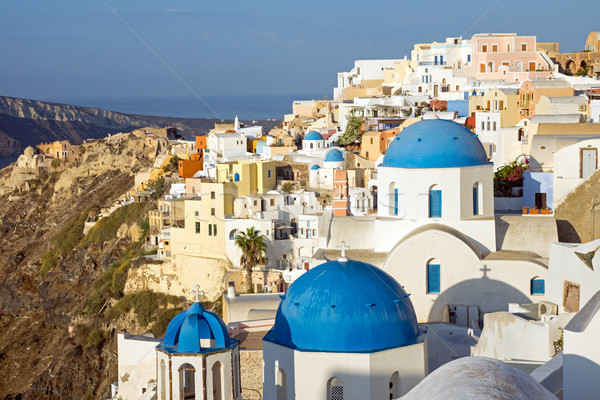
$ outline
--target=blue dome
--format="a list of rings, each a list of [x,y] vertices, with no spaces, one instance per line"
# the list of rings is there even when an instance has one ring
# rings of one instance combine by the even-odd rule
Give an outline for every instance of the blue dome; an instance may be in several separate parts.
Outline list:
[[[421,121],[411,125],[398,134],[389,147],[385,155],[382,166],[386,167],[409,168],[442,168],[463,167],[485,165],[489,163],[487,155],[481,143],[470,130],[459,124],[452,121],[435,119]]]
[[[316,170],[320,169],[319,165],[315,164],[313,164],[310,169],[312,170]]]
[[[205,311],[200,303],[194,302],[187,311],[181,313],[174,317],[169,324],[161,347],[165,350],[189,353],[200,353],[202,350],[200,342],[201,339],[212,339],[216,342],[214,347],[228,347],[232,342],[228,333],[227,328],[219,316],[213,313]]]
[[[367,353],[416,343],[418,338],[417,320],[412,303],[403,289],[391,276],[373,265],[356,261],[332,261],[313,268],[295,280],[286,293],[278,309],[274,326],[263,339],[267,341],[296,350],[335,352],[360,352]]]
[[[337,162],[344,161],[344,157],[342,152],[336,149],[331,149],[327,154],[324,160],[326,162]]]
[[[304,140],[323,140],[323,139],[322,135],[315,131],[310,131],[304,138]]]

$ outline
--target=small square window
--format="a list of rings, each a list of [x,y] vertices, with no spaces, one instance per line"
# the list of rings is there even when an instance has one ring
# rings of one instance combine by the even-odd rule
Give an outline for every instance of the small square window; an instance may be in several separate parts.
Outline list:
[[[199,211],[195,211],[195,216],[198,217],[199,215]]]
[[[211,208],[211,216],[215,216],[215,208]]]

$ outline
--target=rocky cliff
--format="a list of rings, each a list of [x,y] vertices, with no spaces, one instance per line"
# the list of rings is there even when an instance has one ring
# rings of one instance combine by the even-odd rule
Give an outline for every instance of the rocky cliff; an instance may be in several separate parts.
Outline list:
[[[113,337],[116,330],[123,328],[135,333],[143,333],[142,327],[154,327],[153,315],[158,310],[174,307],[178,300],[169,300],[152,293],[145,293],[143,299],[123,297],[122,288],[128,267],[141,253],[141,230],[151,202],[135,203],[118,208],[108,217],[100,220],[84,235],[84,222],[104,208],[115,204],[134,184],[133,171],[150,167],[157,153],[157,142],[143,134],[120,134],[84,145],[85,150],[76,162],[63,171],[46,174],[31,181],[27,191],[13,190],[0,197],[0,399],[50,399],[105,398],[110,382],[116,379],[116,361]],[[7,185],[12,173],[12,166],[0,171],[0,186]],[[135,307],[148,307],[142,312]]]
[[[214,127],[215,119],[195,118],[180,118],[132,115],[95,108],[83,107],[26,99],[0,96],[0,157],[16,158],[27,146],[58,140],[68,140],[74,144],[81,144],[84,139],[99,138],[118,132],[127,132],[139,127],[158,127],[171,126],[176,127],[181,135],[188,138],[205,134]],[[276,125],[276,121],[258,121],[267,131]]]

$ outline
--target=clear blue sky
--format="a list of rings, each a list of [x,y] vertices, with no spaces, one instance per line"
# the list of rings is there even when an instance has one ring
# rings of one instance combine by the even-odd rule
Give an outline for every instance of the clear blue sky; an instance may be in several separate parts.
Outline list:
[[[190,91],[103,5],[105,1],[199,94],[276,94],[299,93],[330,94],[336,83],[336,72],[350,70],[354,59],[399,58],[410,53],[413,43],[441,40],[448,36],[471,35],[478,32],[512,32],[537,36],[539,41],[558,41],[562,51],[582,50],[589,31],[600,30],[600,2],[502,0],[471,31],[466,32],[490,7],[495,1],[444,1],[410,2],[398,1],[310,0],[291,2],[284,0],[232,1],[188,0],[0,0],[0,95],[42,99],[116,97],[187,96]]]

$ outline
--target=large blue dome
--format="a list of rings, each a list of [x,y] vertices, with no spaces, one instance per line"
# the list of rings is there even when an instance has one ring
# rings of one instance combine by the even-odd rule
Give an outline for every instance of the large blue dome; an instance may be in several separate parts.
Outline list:
[[[323,140],[323,138],[321,134],[315,131],[310,131],[304,138],[304,140]]]
[[[411,125],[398,134],[389,147],[385,155],[382,166],[387,167],[410,168],[444,168],[478,166],[488,164],[488,157],[481,143],[470,130],[455,122],[446,120],[433,119],[421,121]]]
[[[375,266],[357,261],[332,261],[313,268],[298,278],[287,291],[278,309],[274,326],[263,339],[292,349],[310,351],[341,352],[373,352],[416,343],[418,336],[417,320],[412,304],[403,288],[389,275]]]
[[[331,149],[326,155],[324,161],[327,162],[337,162],[344,161],[344,157],[342,152],[341,151],[336,149]]]
[[[216,347],[226,347],[232,344],[232,339],[230,339],[227,328],[222,320],[218,315],[204,310],[200,303],[196,302],[192,304],[188,310],[179,314],[172,319],[168,326],[161,348],[171,352],[199,353],[208,347],[201,348],[200,339],[213,339]]]

